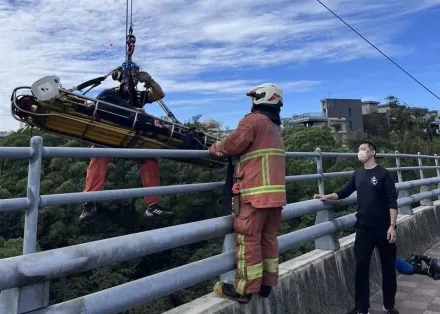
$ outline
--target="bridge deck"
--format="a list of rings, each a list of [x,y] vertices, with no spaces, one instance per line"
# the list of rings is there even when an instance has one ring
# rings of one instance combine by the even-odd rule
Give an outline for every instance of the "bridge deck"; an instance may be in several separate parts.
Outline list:
[[[430,277],[423,275],[399,275],[396,299],[396,307],[401,314],[440,314],[440,280],[436,281]],[[382,308],[382,292],[380,292],[371,297],[371,303],[370,314],[376,314],[383,313]],[[425,255],[435,257],[440,257],[440,242],[425,253]]]

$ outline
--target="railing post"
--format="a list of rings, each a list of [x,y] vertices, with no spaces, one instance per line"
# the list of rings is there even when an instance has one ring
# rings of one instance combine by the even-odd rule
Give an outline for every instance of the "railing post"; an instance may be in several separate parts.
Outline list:
[[[231,251],[235,251],[235,233],[232,233],[225,236],[223,246],[222,253],[226,253]],[[225,273],[220,276],[220,280],[221,282],[233,284],[235,280],[236,275],[236,271],[235,269],[233,270]]]
[[[436,154],[433,155],[436,157],[435,160],[435,166],[437,167],[436,169],[437,177],[440,177],[439,159],[439,156]],[[438,183],[438,187],[440,190],[440,183]],[[440,196],[438,196],[438,200],[440,200]]]
[[[36,252],[39,203],[40,195],[40,181],[42,161],[43,145],[43,139],[38,136],[31,138],[31,148],[33,153],[29,161],[28,177],[27,196],[30,201],[30,205],[25,214],[24,234],[23,245],[23,254],[31,254]],[[4,291],[0,295],[0,312],[6,314],[12,314],[23,313],[45,307],[49,306],[49,282],[31,285],[20,288],[16,288]]]
[[[226,253],[228,252],[235,251],[235,230],[233,233],[227,234],[224,238],[222,253]],[[234,268],[234,270],[224,273],[220,276],[220,280],[221,282],[233,284],[235,280],[236,275],[236,271]],[[237,161],[233,160],[233,165],[234,171],[236,168],[236,162]],[[234,217],[234,213],[230,213],[233,215]]]
[[[340,248],[339,242],[335,234],[324,236],[315,240],[315,249],[332,250],[336,250]],[[320,155],[316,159],[317,173],[320,174],[320,178],[318,180],[318,190],[321,195],[325,194],[324,183],[322,156],[320,148],[316,148],[316,152]],[[330,209],[328,209],[317,212],[315,222],[315,224],[324,223],[322,222],[330,221],[334,219],[334,210]]]
[[[424,199],[420,201],[420,205],[425,206],[432,206],[433,204],[433,203],[432,199],[428,198],[429,199]],[[429,186],[425,185],[422,185],[420,188],[420,193],[430,191]],[[422,167],[423,165],[422,158],[420,157],[421,153],[420,152],[416,153],[419,155],[418,159],[418,163],[419,167]],[[422,168],[419,169],[420,179],[424,179],[424,173]]]
[[[399,183],[403,182],[400,159],[399,153],[396,149],[395,153],[396,157],[395,156],[397,172],[398,180]],[[406,215],[413,215],[412,205],[403,205],[405,206],[401,206],[398,208],[399,214]],[[398,192],[398,198],[408,197],[410,195],[408,191],[409,190],[403,189]]]

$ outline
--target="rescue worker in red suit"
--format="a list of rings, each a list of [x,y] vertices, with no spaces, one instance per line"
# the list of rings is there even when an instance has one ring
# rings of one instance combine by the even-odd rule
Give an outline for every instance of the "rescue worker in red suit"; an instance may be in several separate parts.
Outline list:
[[[273,84],[262,84],[246,94],[252,98],[252,106],[251,113],[245,116],[240,122],[236,130],[225,139],[212,145],[209,150],[212,156],[224,157],[229,156],[239,157],[234,174],[235,183],[234,188],[239,190],[240,196],[240,205],[239,214],[234,216],[235,243],[236,277],[234,284],[218,282],[213,289],[219,296],[243,303],[249,302],[253,293],[258,292],[264,297],[268,297],[272,287],[278,284],[278,275],[279,253],[277,235],[282,219],[282,209],[286,204],[285,181],[285,149],[282,135],[280,113],[283,103],[282,92],[280,88]]]
[[[111,88],[103,91],[96,97],[98,99],[121,106],[142,111],[145,104],[153,102],[164,98],[165,94],[160,86],[147,72],[141,71],[136,64],[130,72],[134,88],[133,93],[138,97],[134,101],[130,99],[130,95],[124,85],[125,85],[123,78],[124,74],[121,67],[112,75],[113,79],[121,83],[119,87]],[[109,158],[92,158],[87,169],[85,187],[84,192],[101,191],[104,187],[108,169]],[[160,185],[159,164],[157,159],[144,159],[139,165],[139,170],[142,181],[143,187],[154,187]],[[147,204],[147,208],[145,214],[146,218],[168,218],[172,216],[173,212],[164,211],[158,204],[158,196],[145,196],[145,200]],[[96,203],[86,202],[83,207],[83,212],[78,219],[82,220],[96,214],[98,210]],[[144,83],[146,91],[139,91],[135,88],[139,82]],[[137,101],[137,105],[132,103]]]

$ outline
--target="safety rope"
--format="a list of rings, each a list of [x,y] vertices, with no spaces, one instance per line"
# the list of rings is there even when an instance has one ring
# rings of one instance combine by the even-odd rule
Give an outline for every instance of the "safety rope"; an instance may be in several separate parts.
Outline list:
[[[135,86],[133,86],[133,82],[130,73],[136,69],[136,65],[132,61],[132,56],[135,50],[136,38],[133,34],[133,0],[127,0],[126,5],[126,59],[122,66],[122,69],[124,77],[124,86],[125,90],[130,96],[130,101],[133,105],[137,104],[137,100]],[[159,104],[166,113],[169,118],[175,123],[181,124],[181,123],[168,108],[162,100],[158,100]],[[151,85],[151,91],[153,94],[157,93]],[[129,19],[129,12],[131,17]],[[129,5],[130,6],[130,13],[129,11]]]

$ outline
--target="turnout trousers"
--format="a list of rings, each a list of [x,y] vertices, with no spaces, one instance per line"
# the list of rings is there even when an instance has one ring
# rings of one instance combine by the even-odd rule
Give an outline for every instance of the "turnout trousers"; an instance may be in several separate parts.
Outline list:
[[[389,243],[387,239],[387,228],[378,228],[358,227],[356,230],[356,235],[354,247],[356,262],[355,289],[355,308],[367,312],[370,306],[369,299],[370,288],[369,283],[370,260],[375,247],[378,249],[380,259],[382,276],[382,286],[384,306],[388,309],[393,308],[395,304],[395,297],[397,289],[397,285],[395,265],[397,248],[395,243]]]
[[[277,238],[277,234],[282,220],[282,207],[276,208],[255,208],[249,203],[240,203],[240,214],[234,217],[235,241],[236,251],[235,256],[237,268],[234,286],[235,290],[241,295],[258,292],[260,289],[261,285],[272,286],[276,286],[278,282],[278,274],[279,254]]]
[[[109,158],[92,158],[87,169],[85,188],[84,192],[99,191],[103,190],[108,170]],[[139,171],[142,181],[143,187],[152,187],[159,186],[160,184],[159,164],[157,159],[145,159],[139,166]],[[157,204],[158,200],[158,196],[145,196],[144,199],[148,205]]]

